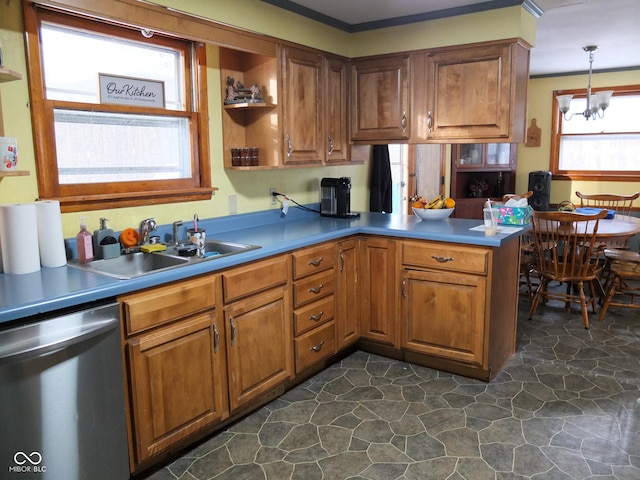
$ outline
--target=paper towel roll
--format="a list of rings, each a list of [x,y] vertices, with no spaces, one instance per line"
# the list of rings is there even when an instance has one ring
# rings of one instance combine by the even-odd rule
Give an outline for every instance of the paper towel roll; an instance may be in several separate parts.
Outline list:
[[[40,270],[40,259],[38,241],[36,207],[34,203],[28,204],[8,204],[0,205],[0,232],[3,267],[6,274],[21,274],[32,273]]]
[[[36,209],[40,262],[43,267],[61,267],[67,264],[60,206],[60,201],[50,200],[35,202]]]

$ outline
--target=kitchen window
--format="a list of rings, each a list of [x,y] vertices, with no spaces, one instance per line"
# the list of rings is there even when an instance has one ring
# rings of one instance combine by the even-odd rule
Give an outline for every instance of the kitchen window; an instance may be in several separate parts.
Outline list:
[[[579,112],[585,111],[586,105],[585,90],[577,90],[553,92],[553,109],[554,115],[552,129],[550,169],[554,179],[627,181],[640,181],[640,172],[637,153],[640,149],[640,119],[637,114],[640,109],[640,85],[601,88],[593,90],[614,90],[609,107],[605,110],[603,118],[586,120]],[[574,94],[568,115],[578,112],[572,119],[566,120],[558,110],[557,95]]]
[[[39,195],[43,199],[58,199],[64,212],[209,199],[212,193],[208,155],[207,107],[204,45],[138,28],[122,26],[29,6],[25,8],[25,22],[27,31],[32,111],[34,126]]]

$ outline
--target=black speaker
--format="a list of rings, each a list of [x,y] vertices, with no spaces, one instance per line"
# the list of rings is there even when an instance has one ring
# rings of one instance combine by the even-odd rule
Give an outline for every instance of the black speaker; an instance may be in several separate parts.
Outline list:
[[[533,194],[529,200],[529,204],[534,210],[543,211],[548,211],[550,203],[550,194],[552,173],[548,171],[535,171],[529,173],[529,179],[528,190],[533,192]]]

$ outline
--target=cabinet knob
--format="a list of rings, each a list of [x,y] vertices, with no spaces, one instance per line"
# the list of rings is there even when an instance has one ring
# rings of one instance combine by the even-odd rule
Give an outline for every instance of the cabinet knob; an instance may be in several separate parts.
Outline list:
[[[233,317],[230,317],[231,336],[231,346],[234,346],[234,342],[236,337],[236,332],[237,334],[236,328]]]
[[[214,353],[218,353],[219,341],[220,340],[219,335],[216,324],[214,322],[213,326],[214,338]]]
[[[318,321],[322,318],[323,314],[323,311],[322,311],[318,313],[319,314],[309,316],[309,320],[314,321]]]
[[[403,112],[401,122],[403,133],[406,133],[407,121],[407,116],[406,112]]]
[[[432,126],[433,118],[432,111],[428,111],[427,120],[427,129],[428,133],[432,133]]]
[[[328,138],[329,147],[328,151],[328,155],[331,156],[333,152],[334,146],[332,137],[329,133]]]
[[[322,348],[325,342],[324,340],[318,344],[314,346],[310,347],[310,351],[317,352],[319,352]]]
[[[289,134],[286,135],[287,145],[287,157],[290,158],[292,153],[292,144],[291,139]]]
[[[317,287],[313,287],[309,289],[309,292],[312,293],[316,294],[320,292],[323,287],[323,284],[321,284]]]

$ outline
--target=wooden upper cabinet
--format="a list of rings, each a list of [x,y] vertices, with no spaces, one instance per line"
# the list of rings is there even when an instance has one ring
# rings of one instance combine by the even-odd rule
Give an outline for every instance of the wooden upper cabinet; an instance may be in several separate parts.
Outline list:
[[[352,63],[351,103],[351,135],[352,141],[357,142],[381,143],[389,141],[406,141],[409,137],[409,120],[410,116],[409,95],[409,55],[397,55],[393,56],[370,58],[363,60],[357,60]]]
[[[325,111],[325,160],[327,164],[334,164],[350,162],[348,113],[349,105],[349,64],[340,58],[328,57],[325,60]]]
[[[481,45],[452,47],[426,53],[426,81],[419,88],[426,88],[426,131],[417,132],[416,142],[420,138],[436,141],[459,143],[463,141],[485,141],[523,142],[525,138],[527,88],[529,69],[529,48],[520,43],[489,42]]]
[[[282,117],[283,151],[283,161],[284,165],[297,164],[315,164],[322,163],[324,156],[323,104],[324,98],[322,86],[323,82],[323,58],[319,53],[287,47],[282,47],[282,78],[283,90],[282,95],[283,113]]]

